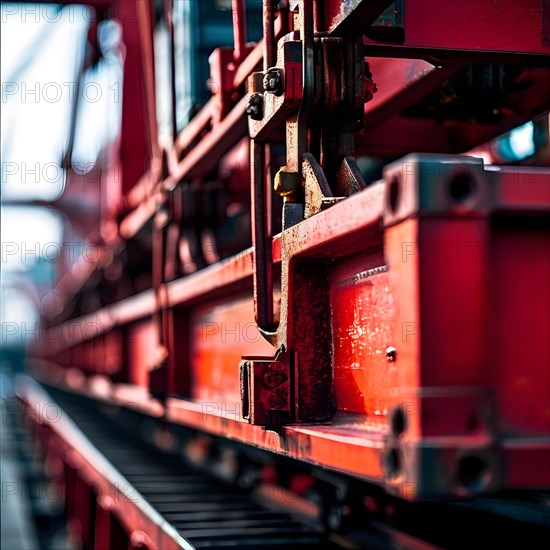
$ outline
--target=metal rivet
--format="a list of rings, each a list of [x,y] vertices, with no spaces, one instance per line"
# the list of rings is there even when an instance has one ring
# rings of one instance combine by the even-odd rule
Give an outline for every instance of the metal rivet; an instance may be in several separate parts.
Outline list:
[[[250,96],[247,103],[246,110],[246,114],[254,120],[262,120],[263,116],[263,98],[261,94],[255,93]]]
[[[280,95],[283,90],[283,73],[281,69],[277,68],[270,68],[266,73],[263,80],[263,85],[266,92],[274,93],[276,95]]]
[[[386,348],[386,360],[389,362],[394,362],[396,359],[396,348],[392,346]]]

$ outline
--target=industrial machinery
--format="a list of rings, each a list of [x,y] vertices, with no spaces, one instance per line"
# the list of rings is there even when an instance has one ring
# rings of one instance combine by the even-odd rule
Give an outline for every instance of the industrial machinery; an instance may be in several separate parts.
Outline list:
[[[461,547],[475,536],[458,533],[457,520],[487,525],[487,540],[515,540],[507,529],[516,526],[523,537],[548,535],[550,473],[550,177],[548,139],[550,99],[550,4],[543,0],[409,0],[193,1],[91,0],[97,17],[90,29],[91,41],[100,26],[118,21],[125,50],[121,133],[105,154],[98,181],[101,213],[93,260],[85,257],[60,276],[51,313],[43,318],[44,337],[36,348],[31,371],[52,397],[28,379],[20,380],[18,394],[30,414],[53,397],[72,410],[83,433],[103,410],[103,425],[119,424],[136,440],[144,439],[243,490],[271,487],[269,503],[314,517],[331,541],[307,540],[307,544],[363,544],[360,529],[383,532],[382,545]],[[160,507],[109,494],[119,474],[65,422],[52,422],[43,406],[30,415],[48,458],[65,464],[60,475],[74,536],[85,548],[107,548],[117,536],[135,547],[162,548],[221,544],[221,538],[193,540],[193,528],[174,529]],[[513,129],[528,125],[533,149],[523,156],[506,147]],[[126,480],[124,460],[114,453]]]

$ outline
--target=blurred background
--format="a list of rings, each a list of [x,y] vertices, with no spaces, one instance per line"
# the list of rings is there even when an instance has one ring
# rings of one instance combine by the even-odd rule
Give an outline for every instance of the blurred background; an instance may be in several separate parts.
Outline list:
[[[86,6],[2,2],[1,6],[1,261],[0,298],[1,310],[0,377],[2,404],[2,424],[9,419],[12,374],[24,371],[27,351],[48,338],[45,328],[71,316],[71,307],[83,314],[98,310],[106,301],[92,280],[88,292],[79,294],[80,285],[88,284],[103,243],[112,237],[113,228],[105,224],[104,207],[112,203],[121,179],[118,160],[123,98],[138,101],[139,89],[123,95],[125,50],[121,23]],[[216,21],[205,14],[203,45],[194,60],[191,56],[190,38],[179,31],[175,37],[175,51],[183,61],[174,70],[175,102],[165,93],[169,76],[167,34],[160,17],[155,24],[154,40],[158,139],[160,145],[173,128],[180,132],[210,95],[207,84],[209,72],[208,57],[215,46],[233,43],[231,25],[216,27]],[[549,162],[549,120],[548,113],[470,152],[492,164],[544,164]],[[14,506],[2,507],[2,549],[47,547],[28,528],[22,508],[25,498],[10,499]],[[2,437],[2,503],[7,502],[8,490],[18,477],[16,461],[10,457],[10,438]],[[362,157],[357,160],[367,182],[378,178],[388,158]],[[249,37],[257,41],[261,32],[261,10],[254,11],[249,17]],[[186,0],[175,0],[182,3],[174,12],[177,29],[188,29]],[[145,161],[132,149],[134,160],[142,163],[128,179],[132,185],[143,172]],[[118,279],[123,263],[108,264],[104,277]],[[231,1],[212,0],[229,22]],[[150,287],[150,278],[141,283],[132,275],[134,286],[127,294]],[[79,303],[71,305],[67,297],[78,296]],[[163,2],[154,2],[155,10],[162,12]],[[136,255],[140,263],[147,263],[140,251]],[[10,539],[15,530],[19,536]]]
[[[113,187],[120,184],[117,144],[120,137],[123,90],[124,48],[120,23],[105,16],[100,18],[87,6],[6,2],[1,4],[1,79],[2,83],[1,126],[1,236],[2,243],[1,298],[1,372],[22,371],[25,349],[45,338],[38,321],[42,317],[54,322],[67,315],[65,297],[59,293],[76,294],[69,284],[86,279],[89,267],[99,253],[98,245],[108,232],[100,223],[102,204],[109,200],[100,186],[101,168],[107,166]],[[540,155],[548,155],[548,115],[517,128],[470,153],[484,157],[486,162],[509,163],[541,163]],[[196,63],[200,73],[196,79],[181,73],[176,104],[178,128],[183,127],[207,98],[208,56],[213,46],[206,42]],[[169,69],[164,61],[161,29],[157,29],[155,40],[157,84],[157,114],[160,142],[165,126],[170,126],[170,103],[160,84]],[[368,182],[379,176],[380,167],[389,160],[364,157],[357,160]],[[78,304],[82,312],[95,311],[101,304],[102,297],[91,292],[84,298],[90,303]],[[259,39],[260,12],[253,12],[249,22],[252,38]],[[206,30],[204,35],[221,42],[232,42],[231,28],[227,28],[228,37]],[[187,37],[178,36],[181,51],[185,50]],[[185,8],[174,11],[185,18]]]
[[[11,427],[14,402],[10,400],[13,373],[23,372],[26,351],[45,337],[39,323],[41,315],[54,317],[59,306],[55,288],[62,276],[74,270],[83,254],[90,256],[95,252],[84,243],[97,241],[100,202],[99,169],[101,159],[115,147],[120,127],[122,72],[122,48],[119,25],[106,19],[96,26],[89,7],[75,5],[1,3],[1,72],[2,92],[1,115],[1,266],[0,301],[1,305],[0,384],[2,403],[2,547],[7,550],[66,547],[54,534],[47,538],[30,519],[28,505],[32,504],[34,520],[41,517],[56,517],[58,500],[35,493],[45,487],[24,477],[33,470],[22,463],[21,452],[25,442]]]
[[[102,209],[110,199],[104,195],[121,184],[117,147],[120,136],[123,92],[124,48],[121,26],[117,21],[86,6],[6,2],[1,4],[1,78],[2,82],[1,127],[1,235],[2,242],[1,299],[1,375],[22,370],[25,350],[45,337],[38,320],[46,319],[53,324],[69,315],[66,298],[77,293],[74,285],[82,284],[90,274],[102,241],[109,238],[109,228],[101,227]],[[470,153],[484,157],[486,162],[509,163],[540,163],[542,154],[548,155],[548,115],[517,128]],[[206,40],[197,59],[189,59],[176,71],[177,95],[175,101],[178,129],[184,126],[208,96],[208,56],[213,46]],[[169,73],[163,48],[164,33],[160,25],[155,32],[158,131],[160,143],[165,131],[169,133],[171,124],[171,103],[162,85]],[[389,160],[364,157],[357,159],[367,181],[378,178],[381,166]],[[81,312],[96,311],[102,304],[102,297],[92,289],[78,306]],[[232,42],[231,28],[226,25],[226,36],[205,26],[204,35],[219,42]],[[255,11],[250,18],[251,38],[259,39],[260,11]],[[177,35],[178,53],[184,57],[189,37]],[[100,186],[100,180],[106,166],[110,184]],[[186,1],[174,13],[187,18]],[[185,71],[188,64],[199,71],[192,79]],[[230,2],[215,1],[218,12],[223,6],[230,10]]]
[[[1,215],[2,257],[1,302],[2,332],[2,371],[21,371],[25,348],[41,340],[40,313],[55,314],[56,302],[55,285],[60,274],[72,269],[83,252],[93,254],[93,250],[83,250],[86,242],[93,241],[98,228],[100,196],[98,170],[100,158],[116,141],[120,126],[122,71],[122,59],[119,25],[113,21],[103,21],[97,27],[97,46],[89,41],[93,13],[85,6],[45,4],[24,4],[2,3],[1,64],[2,95],[1,154],[2,158]]]

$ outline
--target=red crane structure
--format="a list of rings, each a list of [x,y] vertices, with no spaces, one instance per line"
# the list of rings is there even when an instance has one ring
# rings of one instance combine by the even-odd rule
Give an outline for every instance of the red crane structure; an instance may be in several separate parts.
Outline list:
[[[540,490],[550,487],[550,177],[548,139],[550,99],[550,3],[538,0],[401,0],[262,1],[262,39],[248,42],[246,1],[232,1],[233,45],[216,48],[210,55],[209,99],[185,124],[178,123],[183,64],[177,42],[187,31],[177,13],[193,1],[90,0],[97,18],[119,21],[124,49],[121,132],[107,157],[119,170],[102,166],[98,176],[101,218],[95,247],[102,252],[59,275],[56,291],[62,304],[42,325],[50,336],[35,348],[31,374],[54,393],[71,395],[72,403],[98,402],[122,419],[135,414],[144,419],[141,430],[164,449],[175,437],[196,463],[238,474],[246,463],[264,484],[292,492],[304,507],[313,506],[333,530],[341,529],[346,516],[368,518],[374,502],[392,498],[402,506]],[[69,518],[84,548],[108,548],[116,536],[130,547],[169,548],[195,544],[149,506],[125,497],[103,456],[66,422],[52,422],[41,407],[31,417],[48,458],[62,460]],[[539,142],[535,155],[511,162],[498,156],[494,140],[529,122]],[[50,399],[35,382],[20,379],[17,392],[30,414]],[[89,295],[103,296],[96,308],[82,307]],[[161,31],[169,45],[159,53]],[[161,65],[166,65],[168,78],[160,83]],[[162,120],[161,99],[170,116]]]

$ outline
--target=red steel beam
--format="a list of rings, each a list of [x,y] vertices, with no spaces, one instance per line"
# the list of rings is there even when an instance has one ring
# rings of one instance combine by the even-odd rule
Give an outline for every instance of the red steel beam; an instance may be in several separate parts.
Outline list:
[[[68,322],[58,327],[62,334],[68,335],[61,341],[73,345],[87,339],[85,333],[77,340],[68,337],[73,325],[79,322],[82,326],[95,324],[99,327],[97,332],[90,332],[89,339],[112,329],[116,325],[123,325],[153,314],[157,307],[177,307],[188,306],[200,299],[218,293],[250,279],[252,275],[253,265],[252,248],[237,255],[182,278],[172,281],[166,285],[166,302],[156,304],[153,291],[148,290],[86,316]],[[372,223],[365,214],[370,211],[380,216],[381,186],[371,186],[366,190],[358,193],[288,230],[296,243],[295,252],[305,252],[344,235],[353,229],[358,229]],[[505,167],[489,166],[485,169],[500,181],[495,188],[494,207],[497,212],[514,211],[523,208],[546,211],[550,208],[550,192],[548,188],[548,169],[529,167]],[[278,265],[281,260],[281,234],[273,238],[273,262]]]
[[[405,38],[403,43],[387,44],[364,38],[365,50],[370,56],[379,55],[386,57],[419,57],[429,60],[487,60],[494,63],[503,58],[517,61],[526,60],[548,66],[550,62],[550,5],[547,1],[533,0],[459,0],[451,2],[442,2],[438,0],[405,0],[404,5],[404,16]]]
[[[224,154],[243,137],[247,136],[247,119],[245,115],[245,109],[247,102],[247,98],[242,98],[221,122],[212,129],[183,159],[175,168],[171,175],[174,181],[179,181],[185,178],[200,178],[206,175],[215,168]]]

